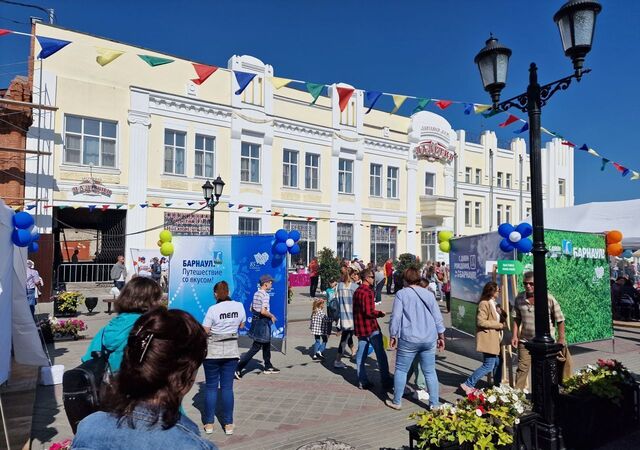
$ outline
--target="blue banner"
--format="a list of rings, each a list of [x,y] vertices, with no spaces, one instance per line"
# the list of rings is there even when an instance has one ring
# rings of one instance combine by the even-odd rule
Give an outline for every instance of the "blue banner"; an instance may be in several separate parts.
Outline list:
[[[208,308],[214,304],[213,285],[222,280],[228,282],[231,298],[243,304],[247,313],[248,322],[240,334],[246,334],[249,328],[251,315],[250,309],[253,296],[259,287],[259,280],[262,275],[270,275],[274,280],[270,295],[270,309],[277,319],[272,328],[272,338],[277,339],[285,338],[287,299],[287,281],[286,258],[276,255],[272,251],[274,235],[252,235],[250,236],[177,236],[173,238],[174,252],[170,260],[169,285],[169,307],[184,310],[193,315],[199,322],[203,320]]]

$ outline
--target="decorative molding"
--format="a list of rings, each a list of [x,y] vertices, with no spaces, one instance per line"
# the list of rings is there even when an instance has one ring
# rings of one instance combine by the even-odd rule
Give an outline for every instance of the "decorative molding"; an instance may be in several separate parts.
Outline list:
[[[315,127],[290,121],[286,121],[281,119],[274,119],[273,122],[274,132],[278,132],[285,135],[291,135],[308,138],[320,141],[324,144],[329,144],[333,136],[333,132],[331,130],[317,127]]]
[[[150,114],[138,111],[130,110],[128,112],[128,116],[127,120],[129,125],[142,125],[150,128],[151,123]]]
[[[392,141],[387,141],[373,138],[369,137],[365,137],[364,142],[365,148],[379,151],[388,152],[389,150],[404,153],[408,153],[410,149],[410,144],[405,144]]]
[[[193,99],[189,99],[156,93],[153,92],[149,94],[149,103],[150,109],[157,113],[174,113],[172,114],[195,116],[229,123],[231,119],[233,110],[230,108],[199,101]]]

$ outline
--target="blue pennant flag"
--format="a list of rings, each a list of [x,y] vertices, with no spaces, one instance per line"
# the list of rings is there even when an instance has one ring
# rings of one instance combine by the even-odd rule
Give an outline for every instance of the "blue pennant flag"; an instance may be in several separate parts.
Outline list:
[[[251,73],[239,71],[234,71],[234,72],[239,88],[235,93],[236,95],[240,95],[246,88],[256,75],[255,73]]]
[[[604,171],[605,169],[606,164],[610,162],[610,160],[606,158],[602,158],[602,162],[601,169],[599,170]]]
[[[41,50],[37,57],[39,59],[45,59],[71,43],[72,42],[58,39],[49,38],[41,36],[36,36],[41,47]]]
[[[376,103],[382,95],[382,92],[376,91],[366,91],[365,94],[365,104],[369,104],[368,110],[367,110],[365,114],[368,114],[373,108]]]
[[[474,107],[473,103],[464,103],[464,114],[469,116],[474,109]]]
[[[525,122],[521,129],[514,131],[515,134],[519,134],[524,132],[528,130],[529,130],[529,126],[528,122]]]
[[[97,205],[88,205],[88,208],[90,212],[93,212]]]
[[[589,149],[589,148],[586,143],[584,144],[578,149],[584,151],[588,151]]]
[[[231,208],[235,205],[232,203],[228,203],[228,207]]]

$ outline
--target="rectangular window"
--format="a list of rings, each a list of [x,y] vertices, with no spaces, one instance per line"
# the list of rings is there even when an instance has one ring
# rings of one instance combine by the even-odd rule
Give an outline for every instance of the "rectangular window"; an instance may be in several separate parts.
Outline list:
[[[399,195],[398,190],[398,186],[399,168],[395,167],[387,167],[387,198],[398,198]]]
[[[480,169],[476,169],[475,172],[475,183],[479,185],[482,184],[482,170]]]
[[[471,202],[469,201],[465,201],[465,226],[472,226],[471,217]]]
[[[436,261],[437,255],[437,231],[421,231],[422,260],[423,262],[432,261]]]
[[[397,231],[395,227],[371,225],[371,261],[375,264],[380,264],[385,262],[389,258],[395,261],[396,253],[396,245]]]
[[[426,172],[425,175],[425,195],[435,195],[435,175],[434,173]]]
[[[467,183],[471,183],[472,169],[471,167],[466,167],[465,170],[465,182]]]
[[[242,142],[241,147],[241,181],[243,182],[260,183],[260,145],[246,142]]]
[[[283,186],[287,187],[298,188],[298,152],[293,150],[289,150],[285,149],[283,152]]]
[[[528,176],[526,179],[526,191],[530,191],[531,179],[532,178]]]
[[[351,260],[353,255],[353,224],[337,223],[337,251],[336,253],[338,258],[346,258]]]
[[[503,219],[502,214],[503,206],[500,204],[499,203],[496,207],[496,212],[497,224],[499,225],[503,223]]]
[[[530,217],[531,215],[531,207],[526,207],[525,210],[526,217]]]
[[[294,264],[300,261],[306,266],[316,254],[317,238],[317,223],[310,221],[301,221],[285,220],[283,228],[288,231],[295,230],[299,231],[301,236],[298,242],[300,249],[300,253],[291,257],[291,263]]]
[[[497,172],[497,177],[496,186],[498,187],[502,187],[503,183],[503,173],[501,172]]]
[[[507,223],[511,223],[511,215],[512,209],[510,205],[506,205],[505,208],[505,222]]]
[[[165,129],[164,136],[164,146],[165,150],[164,157],[164,173],[183,175],[185,174],[186,133],[185,132],[169,130],[170,129]]]
[[[319,189],[319,167],[320,155],[307,153],[305,155],[305,189]]]
[[[370,196],[381,197],[381,189],[382,181],[381,177],[382,169],[382,165],[376,164],[370,164]]]
[[[343,159],[339,159],[338,184],[338,192],[345,194],[353,194],[353,160]]]
[[[106,121],[73,116],[65,116],[64,162],[73,164],[90,165],[98,167],[116,168],[117,122]]]
[[[214,162],[215,138],[207,136],[196,134],[195,145],[195,176],[200,177],[213,178],[214,174]]]
[[[260,234],[260,218],[254,218],[240,217],[238,224],[238,235],[255,235]]]
[[[565,196],[566,189],[565,188],[566,184],[565,179],[558,179],[558,195],[563,196]]]
[[[475,225],[476,227],[480,227],[482,226],[481,217],[481,203],[479,202],[475,202],[474,212],[475,218]]]
[[[507,173],[506,176],[506,186],[504,186],[508,189],[511,189],[512,185],[512,175],[509,173]]]

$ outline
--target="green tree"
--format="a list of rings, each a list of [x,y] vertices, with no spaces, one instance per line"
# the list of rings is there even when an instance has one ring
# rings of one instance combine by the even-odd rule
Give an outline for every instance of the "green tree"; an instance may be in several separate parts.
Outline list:
[[[328,287],[330,282],[339,280],[340,276],[340,264],[339,260],[331,249],[325,247],[318,253],[319,271],[319,275],[321,279],[320,289],[324,290]]]
[[[401,273],[408,268],[412,267],[420,270],[420,266],[415,255],[408,253],[404,253],[398,256],[398,261],[395,266]]]

